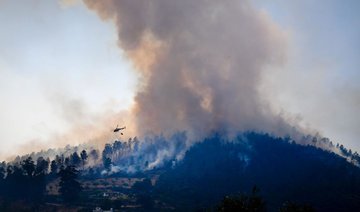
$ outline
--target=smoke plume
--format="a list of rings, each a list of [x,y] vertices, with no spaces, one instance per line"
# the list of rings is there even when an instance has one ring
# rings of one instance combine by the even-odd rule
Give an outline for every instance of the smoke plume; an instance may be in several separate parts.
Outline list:
[[[186,131],[191,138],[198,138],[205,136],[214,131],[220,131],[228,135],[241,131],[252,130],[271,133],[277,135],[291,135],[297,131],[280,116],[273,113],[267,103],[263,101],[258,89],[263,71],[270,65],[279,65],[284,59],[286,43],[286,36],[270,19],[264,12],[255,10],[248,0],[228,0],[224,1],[210,0],[183,0],[179,1],[159,0],[105,0],[101,1],[93,0],[83,0],[90,10],[95,10],[102,19],[114,22],[117,29],[119,47],[123,49],[141,76],[141,80],[135,100],[136,104],[133,112],[136,122],[137,131],[140,135],[153,134],[160,134],[169,135],[178,131]]]

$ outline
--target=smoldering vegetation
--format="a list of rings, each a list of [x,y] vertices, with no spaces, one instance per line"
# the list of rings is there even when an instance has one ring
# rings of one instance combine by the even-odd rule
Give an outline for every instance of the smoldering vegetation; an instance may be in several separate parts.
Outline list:
[[[158,169],[170,165],[175,167],[183,158],[186,153],[192,146],[207,140],[191,141],[191,146],[188,145],[189,139],[186,132],[178,132],[170,137],[161,135],[155,136],[148,136],[141,140],[136,137],[130,138],[126,140],[120,139],[105,144],[104,148],[98,148],[88,143],[75,146],[68,145],[64,148],[50,149],[18,156],[13,160],[7,162],[3,161],[2,165],[19,165],[23,161],[29,158],[45,161],[49,165],[46,172],[50,172],[52,163],[57,166],[56,171],[63,167],[70,165],[81,166],[83,170],[91,169],[97,173],[106,176],[118,173],[131,174],[136,174]],[[302,138],[302,146],[317,148],[330,153],[335,153],[355,166],[359,166],[360,162],[360,158],[358,153],[349,149],[338,143],[334,143],[327,138],[308,135]],[[245,152],[252,150],[252,144],[248,137],[249,133],[255,133],[250,131],[246,133],[239,133],[232,140],[222,133],[214,132],[210,137],[216,137],[221,143],[229,143],[240,144]],[[251,157],[247,154],[239,154],[239,157],[247,161],[251,161]],[[278,139],[284,139],[289,143],[296,143],[296,141],[289,137],[283,137]],[[81,154],[85,154],[85,158],[81,158]]]
[[[0,210],[20,210],[23,205],[29,210],[56,209],[69,210],[70,205],[76,209],[90,210],[98,206],[123,210],[177,210],[182,211],[215,209],[221,210],[229,202],[226,196],[237,195],[250,190],[255,185],[259,186],[264,199],[269,201],[265,204],[254,188],[252,197],[239,198],[239,202],[257,199],[262,207],[254,211],[264,211],[266,206],[271,211],[281,210],[283,202],[294,201],[300,204],[309,204],[319,211],[356,211],[360,208],[359,201],[360,183],[359,154],[318,135],[310,133],[278,114],[274,114],[262,97],[258,87],[263,72],[267,66],[278,65],[285,57],[286,36],[263,12],[255,10],[249,1],[184,0],[180,1],[158,0],[141,1],[127,0],[84,0],[87,6],[105,20],[113,21],[117,29],[119,46],[133,63],[141,78],[135,99],[135,105],[128,119],[139,136],[124,140],[100,140],[108,143],[102,148],[90,144],[54,149],[17,157],[14,161],[2,163],[0,167]],[[107,138],[109,133],[102,130],[100,134]]]
[[[16,161],[0,163],[0,207],[3,211],[24,209],[35,210],[67,210],[71,208],[87,210],[100,206],[104,209],[114,208],[118,210],[190,210],[201,209],[216,210],[220,207],[226,207],[227,201],[235,201],[235,206],[248,198],[260,200],[262,211],[267,208],[272,212],[284,207],[297,207],[320,211],[328,211],[335,208],[341,210],[354,210],[359,208],[358,194],[360,187],[360,169],[354,165],[360,162],[360,156],[340,145],[335,145],[326,139],[318,140],[313,136],[311,145],[299,145],[289,138],[273,137],[267,134],[259,134],[254,132],[240,133],[232,140],[220,133],[215,133],[205,139],[195,143],[190,147],[186,147],[187,137],[185,132],[173,134],[171,142],[164,136],[149,137],[141,141],[135,137],[124,141],[119,140],[106,144],[103,149],[82,149],[83,146],[69,147],[58,149],[55,156],[51,158],[43,157],[56,150],[50,150],[19,157]],[[332,152],[315,146],[319,144],[332,146],[348,158],[344,158]],[[248,196],[243,193],[253,189],[253,193]],[[233,198],[222,202],[222,198]],[[255,184],[260,190],[253,188]]]

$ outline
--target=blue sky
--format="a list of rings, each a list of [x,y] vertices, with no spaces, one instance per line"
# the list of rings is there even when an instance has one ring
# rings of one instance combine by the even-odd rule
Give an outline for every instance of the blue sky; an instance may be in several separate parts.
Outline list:
[[[65,6],[57,1],[33,0],[26,1],[14,0],[0,0],[0,150],[0,159],[18,146],[36,140],[47,141],[55,134],[65,133],[75,125],[87,120],[86,116],[92,116],[107,110],[121,110],[131,106],[135,92],[138,77],[118,46],[115,26],[110,22],[105,22],[81,3],[70,6]],[[299,0],[295,1],[277,0],[255,0],[254,5],[269,15],[288,36],[287,56],[283,66],[274,68],[265,74],[262,86],[265,97],[277,111],[283,111],[290,116],[301,117],[301,124],[316,129],[329,138],[359,151],[360,123],[360,65],[360,26],[360,1],[341,1],[337,0],[321,1]],[[68,117],[73,114],[66,109],[66,104],[76,104],[85,115],[80,117],[75,121]]]

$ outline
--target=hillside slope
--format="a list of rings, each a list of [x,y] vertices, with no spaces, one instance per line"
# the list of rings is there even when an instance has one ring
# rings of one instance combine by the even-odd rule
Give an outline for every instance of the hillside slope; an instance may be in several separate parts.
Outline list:
[[[161,175],[157,185],[158,193],[163,194],[171,204],[184,209],[209,207],[220,201],[222,196],[250,191],[254,184],[261,189],[261,194],[265,200],[270,211],[276,210],[286,201],[293,201],[312,205],[319,211],[360,211],[360,169],[349,163],[343,158],[337,155],[312,146],[303,146],[281,139],[254,133],[248,133],[234,142],[227,142],[216,136],[195,145],[187,152],[183,160],[173,168],[168,167],[167,171]]]

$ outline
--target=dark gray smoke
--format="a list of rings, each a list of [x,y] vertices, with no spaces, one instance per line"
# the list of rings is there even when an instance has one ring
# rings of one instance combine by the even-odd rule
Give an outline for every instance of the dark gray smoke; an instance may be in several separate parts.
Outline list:
[[[273,114],[266,102],[263,101],[257,87],[261,82],[261,75],[267,66],[279,64],[284,58],[285,37],[283,32],[273,24],[267,15],[260,11],[255,10],[248,0],[228,0],[224,1],[212,0],[105,0],[101,1],[93,0],[84,0],[87,6],[98,13],[103,19],[114,21],[117,28],[119,45],[134,64],[137,70],[141,73],[142,79],[136,97],[136,106],[134,112],[138,134],[157,133],[171,134],[178,131],[187,131],[190,137],[198,138],[206,135],[213,131],[221,131],[229,135],[239,131],[252,130],[272,133],[278,135],[290,135],[296,132],[281,116]]]

